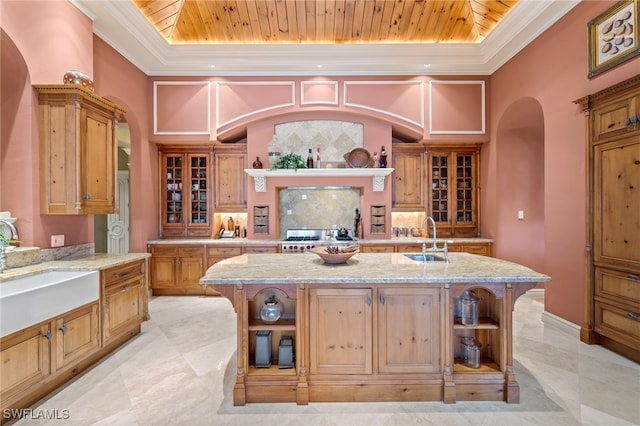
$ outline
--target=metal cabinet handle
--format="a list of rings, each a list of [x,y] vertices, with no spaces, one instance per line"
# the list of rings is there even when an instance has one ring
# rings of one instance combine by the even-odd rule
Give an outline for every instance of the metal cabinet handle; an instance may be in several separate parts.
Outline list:
[[[627,277],[628,279],[637,280],[640,278],[640,276],[639,276],[635,274],[629,274]]]
[[[127,291],[131,289],[132,287],[131,285],[127,285],[122,289],[125,291]]]
[[[637,315],[639,314],[629,312],[629,313],[626,314],[627,318],[628,316],[629,318],[637,321],[640,320],[640,315]]]
[[[47,332],[43,335],[50,343],[52,340],[52,335],[50,331],[51,330],[47,330]]]
[[[369,296],[368,294],[366,302],[368,306],[371,306],[371,302],[372,302],[370,294]]]
[[[89,201],[90,199],[90,194],[85,194],[83,198],[84,198],[85,201]]]
[[[65,333],[66,335],[67,329],[66,323],[63,323],[61,327],[58,329],[62,332],[63,336]]]
[[[380,302],[383,307],[385,304],[385,298],[384,294],[380,294]]]

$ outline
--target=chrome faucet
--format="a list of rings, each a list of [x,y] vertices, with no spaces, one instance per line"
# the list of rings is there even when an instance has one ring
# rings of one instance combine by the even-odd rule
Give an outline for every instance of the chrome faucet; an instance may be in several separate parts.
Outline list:
[[[438,249],[437,245],[436,226],[435,221],[432,216],[427,216],[424,220],[422,224],[422,228],[427,236],[428,234],[426,226],[427,222],[430,221],[432,225],[433,241],[431,248],[427,249],[426,244],[426,240],[423,241],[422,246],[422,253],[425,263],[427,259],[427,251],[438,252],[442,251],[444,253],[445,261],[449,264],[448,251],[448,245],[445,240],[443,249]]]
[[[11,237],[8,242],[5,238],[0,238],[0,272],[4,271],[6,267],[6,255],[5,251],[9,244],[10,240],[17,240],[18,236],[16,229],[12,223],[4,219],[0,219],[0,223],[5,225],[9,228],[11,232]]]
[[[422,227],[425,233],[425,237],[428,236],[428,232],[426,228],[426,224],[429,220],[431,222],[432,226],[433,240],[433,244],[430,250],[434,251],[437,250],[436,233],[436,226],[435,221],[432,216],[427,216],[424,220],[422,224]],[[423,244],[425,252],[426,250],[426,244],[427,243]]]

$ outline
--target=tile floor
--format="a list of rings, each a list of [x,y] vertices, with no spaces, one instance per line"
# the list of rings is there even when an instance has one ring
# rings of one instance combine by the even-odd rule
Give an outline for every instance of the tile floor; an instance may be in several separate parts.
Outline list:
[[[151,320],[143,325],[143,333],[70,384],[34,407],[34,413],[46,411],[69,414],[66,420],[21,419],[15,425],[115,425],[119,426],[170,425],[432,425],[640,425],[640,366],[601,347],[582,344],[577,339],[541,322],[542,302],[540,293],[529,293],[518,300],[514,314],[514,353],[516,373],[521,387],[521,404],[507,404],[500,402],[460,402],[453,404],[433,402],[387,403],[312,403],[306,407],[293,404],[253,404],[234,408],[231,397],[235,367],[235,314],[225,298],[189,297],[157,297],[150,301]]]

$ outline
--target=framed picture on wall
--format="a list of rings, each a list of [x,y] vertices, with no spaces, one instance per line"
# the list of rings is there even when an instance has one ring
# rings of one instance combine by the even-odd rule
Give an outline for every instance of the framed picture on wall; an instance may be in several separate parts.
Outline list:
[[[618,2],[606,11],[588,23],[589,43],[589,70],[588,77],[592,78],[597,75],[616,66],[640,53],[640,46],[638,38],[639,32],[638,27],[640,22],[638,0],[623,0]]]

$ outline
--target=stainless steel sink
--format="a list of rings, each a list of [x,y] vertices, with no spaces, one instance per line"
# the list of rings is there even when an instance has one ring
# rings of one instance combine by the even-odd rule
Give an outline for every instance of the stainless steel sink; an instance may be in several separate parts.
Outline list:
[[[416,253],[405,254],[405,256],[412,260],[421,262],[438,261],[445,261],[444,257],[429,253],[425,255]]]

